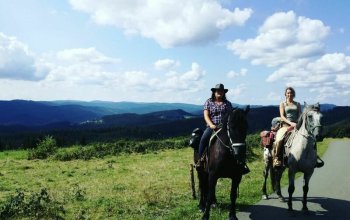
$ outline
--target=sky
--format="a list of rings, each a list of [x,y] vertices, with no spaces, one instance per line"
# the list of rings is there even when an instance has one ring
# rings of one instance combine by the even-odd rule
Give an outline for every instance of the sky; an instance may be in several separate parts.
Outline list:
[[[318,102],[346,106],[350,106],[350,12],[350,1],[346,0],[331,1],[325,0],[169,0],[0,0],[0,100],[10,100],[17,99],[41,101],[58,100],[156,102],[202,104],[212,95],[210,89],[219,83],[223,83],[228,90],[227,97],[231,102],[246,105],[277,105],[284,100],[284,91],[287,86],[292,86],[296,91],[295,101],[312,104]]]

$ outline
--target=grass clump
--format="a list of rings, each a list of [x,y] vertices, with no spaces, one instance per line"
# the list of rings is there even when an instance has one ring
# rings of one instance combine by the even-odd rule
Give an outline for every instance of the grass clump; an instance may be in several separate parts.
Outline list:
[[[47,191],[44,187],[39,193],[33,193],[27,197],[24,192],[20,190],[16,190],[16,194],[11,196],[8,200],[4,202],[0,208],[0,219],[21,218],[28,218],[28,217],[36,219],[58,219],[56,220],[64,219],[65,210],[63,206],[58,202],[52,199]]]

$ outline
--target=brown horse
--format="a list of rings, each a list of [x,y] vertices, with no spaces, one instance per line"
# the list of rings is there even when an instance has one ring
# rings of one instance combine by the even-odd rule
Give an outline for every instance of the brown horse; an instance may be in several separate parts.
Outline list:
[[[233,220],[237,219],[235,211],[236,207],[237,191],[242,178],[242,165],[245,161],[246,147],[245,141],[248,127],[246,116],[249,111],[249,105],[245,110],[238,108],[236,108],[226,114],[223,120],[223,125],[221,129],[215,132],[215,136],[211,142],[209,147],[207,150],[207,155],[206,166],[197,168],[198,174],[200,194],[200,201],[199,206],[202,211],[204,211],[203,219],[209,219],[211,205],[216,201],[215,192],[216,185],[219,178],[229,178],[232,180],[231,187],[231,195],[230,193],[231,203],[229,216],[229,220]],[[195,162],[198,162],[198,155],[195,150]]]

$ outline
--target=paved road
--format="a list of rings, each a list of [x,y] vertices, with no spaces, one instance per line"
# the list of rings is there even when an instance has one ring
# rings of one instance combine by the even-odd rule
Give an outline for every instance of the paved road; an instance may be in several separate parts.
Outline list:
[[[301,219],[314,220],[350,220],[350,141],[336,141],[331,143],[326,153],[324,154],[323,159],[325,163],[324,167],[316,170],[311,178],[308,196],[308,204],[309,212],[308,214],[301,211],[302,205],[302,190],[303,182],[301,177],[295,183],[296,188],[293,197],[293,207],[295,211],[292,213],[287,211],[287,203],[280,202],[275,194],[271,195],[269,200],[262,200],[258,203],[250,207],[244,212],[237,213],[237,217],[241,220],[249,219],[258,220],[262,220],[266,219],[271,220],[281,220],[288,219],[297,220]],[[287,187],[282,189],[282,194],[287,198],[288,196]]]

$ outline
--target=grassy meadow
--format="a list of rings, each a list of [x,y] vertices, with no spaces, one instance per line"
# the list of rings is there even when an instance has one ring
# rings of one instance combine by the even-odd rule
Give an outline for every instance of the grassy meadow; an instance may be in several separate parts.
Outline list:
[[[48,207],[46,211],[57,212],[58,219],[108,219],[200,219],[202,214],[197,207],[198,201],[192,199],[190,184],[190,166],[193,150],[189,148],[160,150],[146,153],[123,153],[116,156],[108,156],[86,160],[59,161],[54,159],[32,160],[27,160],[27,151],[12,151],[0,152],[0,211],[14,206],[19,199],[25,200],[34,210],[46,201]],[[251,172],[243,177],[239,190],[239,197],[237,201],[239,211],[260,200],[261,196],[262,173],[263,169],[262,150],[259,145],[252,149],[254,157],[248,161]],[[229,179],[220,179],[217,186],[217,192],[218,206],[212,210],[211,219],[226,219],[228,215],[230,184]],[[318,154],[323,155],[332,139],[326,139],[318,145]],[[13,218],[23,219],[23,216],[14,216]],[[286,176],[282,182],[286,184]],[[198,183],[196,179],[196,188]]]

